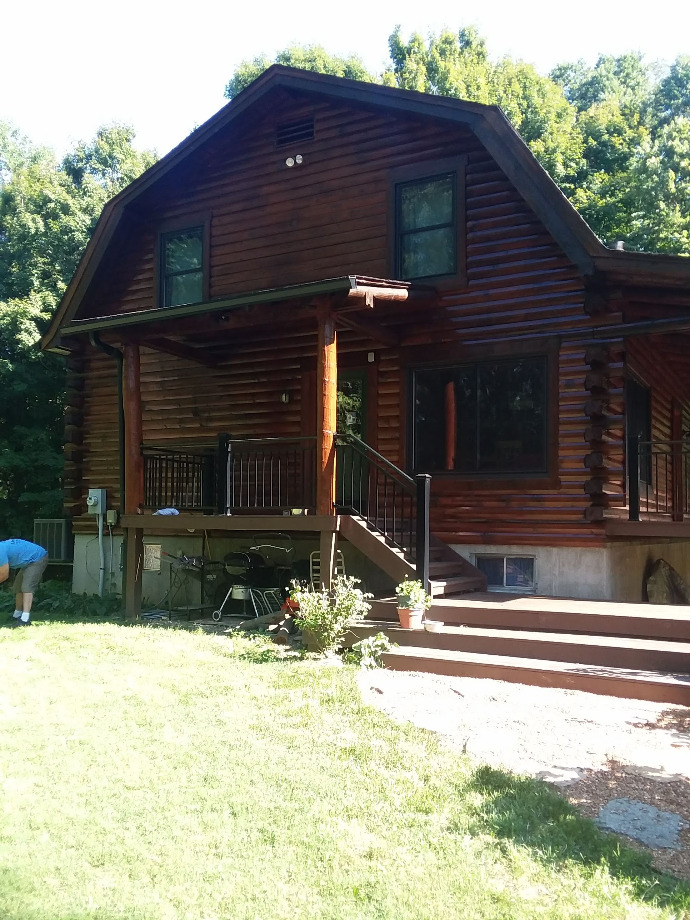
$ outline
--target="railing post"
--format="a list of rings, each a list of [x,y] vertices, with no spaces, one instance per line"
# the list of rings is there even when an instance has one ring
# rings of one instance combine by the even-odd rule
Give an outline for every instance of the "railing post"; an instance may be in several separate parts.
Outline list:
[[[224,515],[228,513],[228,477],[229,453],[230,435],[226,433],[222,433],[218,435],[218,444],[216,458],[216,484],[215,486],[217,513]]]
[[[429,591],[429,538],[430,534],[429,527],[430,492],[431,477],[429,474],[417,474],[416,478],[417,488],[417,529],[416,552],[416,565],[417,577],[421,581],[425,591]]]
[[[627,439],[628,479],[628,490],[629,520],[634,521],[640,521],[639,466],[640,442],[640,435],[630,435]]]

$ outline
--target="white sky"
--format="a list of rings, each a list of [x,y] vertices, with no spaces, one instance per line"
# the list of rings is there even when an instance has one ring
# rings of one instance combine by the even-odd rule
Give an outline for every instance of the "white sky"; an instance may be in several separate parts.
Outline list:
[[[387,38],[398,23],[406,39],[413,30],[424,34],[473,25],[485,36],[492,59],[507,55],[532,63],[545,74],[557,63],[583,58],[592,65],[600,53],[642,52],[648,61],[672,62],[678,54],[690,54],[690,0],[627,0],[583,0],[567,3],[551,0],[363,0],[329,4],[323,0],[244,0],[240,2],[197,0],[116,0],[106,5],[100,0],[16,0],[0,14],[0,120],[10,121],[35,143],[49,145],[60,155],[76,141],[91,139],[99,125],[115,121],[134,125],[138,147],[154,147],[162,156],[224,104],[223,88],[240,62],[265,53],[271,58],[290,43],[321,44],[332,54],[358,53],[370,70],[381,72],[388,58]]]

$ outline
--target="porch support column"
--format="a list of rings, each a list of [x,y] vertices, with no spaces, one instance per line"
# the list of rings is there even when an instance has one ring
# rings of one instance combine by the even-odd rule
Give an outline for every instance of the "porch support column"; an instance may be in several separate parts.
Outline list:
[[[335,444],[334,438],[336,427],[337,393],[337,351],[335,321],[330,305],[325,302],[320,302],[317,307],[318,329],[317,374],[317,463],[316,508],[318,515],[331,516],[335,514],[336,481]]]
[[[142,432],[142,423],[139,348],[137,344],[128,343],[124,346],[123,401],[125,428],[125,496],[124,500],[125,514],[139,514],[144,501],[143,480],[143,459],[141,454]],[[123,602],[126,616],[135,619],[140,616],[141,608],[143,558],[143,528],[128,528],[125,532],[125,560]]]

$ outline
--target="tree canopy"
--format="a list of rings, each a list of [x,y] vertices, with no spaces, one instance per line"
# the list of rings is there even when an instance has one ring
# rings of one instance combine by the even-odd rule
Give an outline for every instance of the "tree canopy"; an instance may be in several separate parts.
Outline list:
[[[106,201],[155,161],[154,154],[137,152],[132,145],[133,130],[119,125],[100,128],[92,142],[80,144],[59,163],[49,149],[33,147],[14,127],[0,123],[0,390],[4,396],[0,402],[0,534],[7,536],[31,536],[33,518],[61,516],[62,426],[64,371],[62,359],[39,351],[36,345],[60,299]]]

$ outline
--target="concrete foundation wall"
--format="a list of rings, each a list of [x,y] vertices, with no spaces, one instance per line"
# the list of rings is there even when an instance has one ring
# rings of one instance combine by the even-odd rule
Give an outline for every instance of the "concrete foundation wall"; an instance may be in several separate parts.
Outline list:
[[[538,546],[510,545],[454,545],[453,549],[473,564],[475,555],[520,556],[535,557],[535,591],[536,595],[585,599],[607,599],[611,590],[611,579],[608,552],[604,549],[559,548]]]
[[[612,589],[616,600],[638,602],[647,600],[645,582],[652,563],[659,559],[666,560],[690,585],[690,541],[674,540],[659,540],[647,543],[624,541],[611,544],[609,551],[611,555]]]

